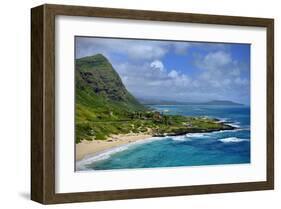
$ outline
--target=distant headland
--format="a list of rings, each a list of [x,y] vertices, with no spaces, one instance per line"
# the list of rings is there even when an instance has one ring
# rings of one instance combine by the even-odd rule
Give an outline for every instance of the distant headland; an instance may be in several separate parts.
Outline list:
[[[152,99],[138,98],[138,100],[141,104],[148,105],[226,105],[239,106],[243,106],[244,104],[239,103],[228,100],[214,100],[203,102],[185,102],[169,100],[164,100]]]

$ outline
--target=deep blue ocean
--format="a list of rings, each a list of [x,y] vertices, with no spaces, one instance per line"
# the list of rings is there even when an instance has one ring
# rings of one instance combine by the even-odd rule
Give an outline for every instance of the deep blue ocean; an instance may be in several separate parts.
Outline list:
[[[236,130],[220,131],[209,133],[194,133],[181,136],[165,137],[155,137],[113,149],[95,156],[85,159],[77,163],[77,170],[97,170],[120,169],[143,168],[168,167],[185,166],[216,165],[250,163],[250,108],[247,106],[233,106],[211,105],[151,105],[151,107],[166,114],[171,114],[193,116],[205,116],[219,119],[237,128]]]

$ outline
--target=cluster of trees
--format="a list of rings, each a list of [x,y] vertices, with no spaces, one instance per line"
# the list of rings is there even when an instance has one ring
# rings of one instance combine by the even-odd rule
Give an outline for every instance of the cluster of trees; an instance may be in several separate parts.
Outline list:
[[[170,116],[169,116],[157,111],[145,111],[147,112],[141,111],[136,111],[129,114],[129,118],[133,120],[135,119],[146,120],[151,120],[155,123],[159,123],[167,125],[171,124],[170,123]]]

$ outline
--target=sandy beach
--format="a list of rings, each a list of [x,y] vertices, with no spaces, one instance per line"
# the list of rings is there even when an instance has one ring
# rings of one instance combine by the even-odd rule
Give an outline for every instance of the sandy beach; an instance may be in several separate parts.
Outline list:
[[[138,134],[132,133],[130,134],[114,135],[110,136],[107,140],[96,140],[90,141],[84,140],[78,144],[76,144],[76,161],[82,160],[85,156],[90,155],[94,155],[103,151],[116,147],[134,142],[141,140],[147,139],[152,137],[152,135],[148,134]]]

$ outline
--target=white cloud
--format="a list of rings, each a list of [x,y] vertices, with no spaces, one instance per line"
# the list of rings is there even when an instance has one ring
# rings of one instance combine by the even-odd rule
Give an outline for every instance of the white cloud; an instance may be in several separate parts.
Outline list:
[[[232,68],[234,69],[231,69],[230,75],[237,76],[241,75],[240,74],[240,69],[236,68]]]
[[[176,69],[168,69],[161,60],[157,59],[150,61],[143,61],[141,65],[133,62],[119,63],[114,65],[129,90],[135,95],[139,97],[147,97],[156,98],[167,95],[170,97],[166,99],[185,100],[189,101],[191,99],[200,100],[200,98],[209,99],[224,99],[229,97],[230,93],[234,96],[234,92],[239,92],[236,90],[241,88],[241,94],[249,89],[247,87],[249,80],[241,78],[241,70],[237,64],[227,52],[219,53],[209,53],[201,57],[197,57],[196,63],[204,63],[199,65],[198,66],[198,72],[196,72],[195,76],[190,76]],[[205,64],[206,60],[213,64],[211,66]],[[222,61],[218,58],[225,59]]]
[[[164,72],[164,67],[163,63],[159,60],[154,60],[153,63],[152,61],[150,65],[151,69],[156,70],[158,70],[162,72],[163,70]]]
[[[227,79],[222,80],[223,85],[227,85],[231,84],[231,79],[225,78]]]
[[[238,85],[247,85],[249,83],[247,79],[243,79],[239,77],[238,77],[236,78],[235,78],[234,82]]]
[[[175,85],[183,87],[188,87],[190,83],[190,79],[187,75],[183,74],[182,75],[178,75],[175,79]]]
[[[169,77],[174,78],[178,77],[178,72],[175,70],[173,70],[169,72],[168,75]]]
[[[144,96],[145,91],[145,97],[157,97],[163,95],[163,90],[165,91],[165,95],[171,97],[171,95],[175,97],[175,101],[180,92],[186,94],[189,90],[187,89],[194,87],[192,80],[185,74],[181,73],[175,69],[168,71],[160,60],[155,60],[152,62],[143,62],[142,65],[136,64],[129,62],[118,64],[113,64],[114,67],[118,72],[126,86],[133,94],[140,97]],[[197,86],[196,82],[193,83]]]
[[[200,64],[199,62],[198,65],[204,68],[212,70],[213,69],[218,67],[222,67],[227,65],[231,63],[232,61],[230,54],[223,51],[217,51],[215,52],[211,52],[206,55],[203,59],[204,60],[200,60]]]
[[[166,53],[167,52],[166,49],[159,44],[151,44],[153,45],[147,44],[128,44],[125,49],[126,50],[129,57],[133,59],[140,59],[145,60],[159,58],[163,57]]]
[[[158,59],[162,57],[167,53],[169,44],[167,42],[159,41],[153,41],[145,42],[141,40],[122,39],[122,41],[119,39],[94,38],[79,37],[76,40],[77,47],[77,51],[76,53],[78,57],[90,56],[97,53],[102,53],[109,57],[113,53],[121,54],[135,61],[141,61],[145,60]]]
[[[217,99],[221,98],[224,99],[232,99],[240,101],[243,100],[248,101],[249,95],[249,66],[243,65],[232,57],[231,52],[225,51],[220,50],[207,53],[205,56],[197,56],[195,59],[195,64],[200,72],[195,79],[194,77],[192,83],[195,83],[197,89],[199,89],[200,94],[204,93],[206,97],[214,97],[215,94]]]

